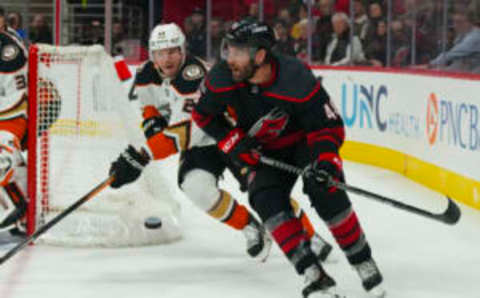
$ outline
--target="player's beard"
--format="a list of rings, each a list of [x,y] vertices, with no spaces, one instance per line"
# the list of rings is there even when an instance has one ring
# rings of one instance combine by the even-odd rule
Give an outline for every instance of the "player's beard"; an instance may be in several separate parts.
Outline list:
[[[256,69],[255,65],[251,62],[250,62],[242,69],[235,67],[231,68],[232,72],[232,77],[235,82],[241,82],[250,79],[254,74],[256,70]]]

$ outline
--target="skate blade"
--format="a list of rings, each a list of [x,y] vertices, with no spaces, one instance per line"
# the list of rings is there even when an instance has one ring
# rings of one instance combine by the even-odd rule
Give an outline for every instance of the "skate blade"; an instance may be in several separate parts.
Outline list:
[[[268,258],[270,254],[272,246],[272,240],[269,235],[265,235],[267,236],[264,239],[264,247],[263,249],[254,259],[258,260],[261,263],[265,263]]]
[[[311,293],[308,297],[309,298],[346,298],[348,297],[344,295],[339,293],[338,292],[337,288],[334,286],[322,291],[319,291]]]
[[[381,287],[381,285],[379,285],[373,288],[368,292],[370,297],[373,298],[383,298],[387,297],[386,290]]]

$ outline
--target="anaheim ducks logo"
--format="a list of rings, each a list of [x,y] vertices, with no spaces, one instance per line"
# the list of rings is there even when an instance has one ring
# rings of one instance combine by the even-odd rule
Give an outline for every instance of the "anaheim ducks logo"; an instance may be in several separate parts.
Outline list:
[[[185,67],[185,68],[183,71],[182,75],[185,80],[191,81],[199,79],[203,77],[204,75],[204,71],[200,66],[193,64]]]
[[[4,47],[2,53],[1,52],[1,57],[3,61],[9,61],[14,60],[17,56],[19,52],[19,49],[16,47],[12,45],[8,45]]]

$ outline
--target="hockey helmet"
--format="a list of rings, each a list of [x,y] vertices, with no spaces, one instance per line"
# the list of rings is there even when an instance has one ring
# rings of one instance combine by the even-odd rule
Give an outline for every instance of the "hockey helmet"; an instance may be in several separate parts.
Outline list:
[[[275,35],[273,30],[270,26],[265,23],[256,21],[255,19],[247,18],[240,21],[233,23],[231,28],[226,34],[224,39],[226,43],[230,44],[234,46],[243,46],[258,49],[263,48],[268,51],[272,48],[275,43]]]
[[[180,47],[183,54],[185,54],[185,43],[186,39],[184,34],[178,25],[174,23],[170,23],[166,24],[161,24],[156,26],[152,31],[150,35],[149,42],[149,50],[150,58],[152,58],[153,51],[158,50],[170,48]]]

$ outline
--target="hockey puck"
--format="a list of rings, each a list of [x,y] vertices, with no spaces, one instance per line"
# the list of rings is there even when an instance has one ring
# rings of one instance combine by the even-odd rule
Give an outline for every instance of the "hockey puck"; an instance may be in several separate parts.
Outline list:
[[[144,224],[147,229],[157,229],[161,227],[162,226],[162,222],[160,218],[151,216],[153,217],[149,217],[145,220]]]

